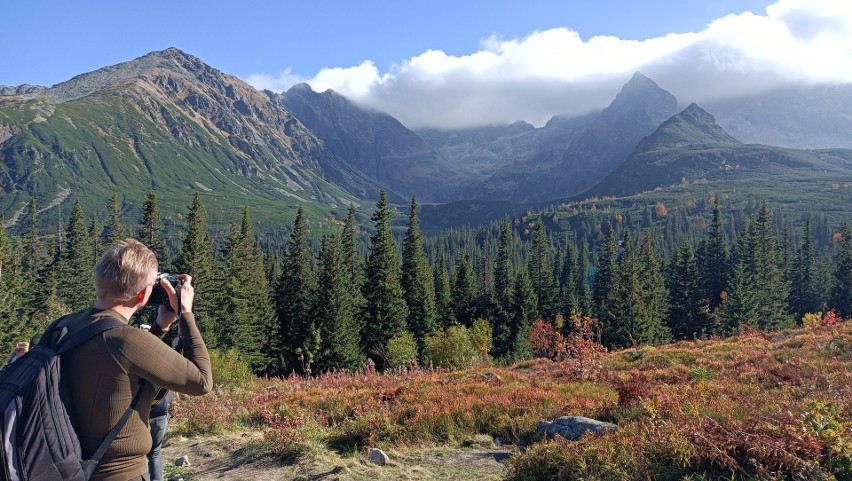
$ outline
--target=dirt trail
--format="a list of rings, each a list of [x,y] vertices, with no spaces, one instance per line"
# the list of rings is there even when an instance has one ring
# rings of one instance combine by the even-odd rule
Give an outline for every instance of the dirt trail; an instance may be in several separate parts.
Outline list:
[[[314,456],[310,456],[296,464],[285,464],[270,458],[258,458],[253,455],[252,442],[260,439],[260,433],[245,432],[206,437],[170,439],[164,449],[164,461],[167,475],[181,474],[185,481],[202,481],[213,480],[236,481],[240,480],[263,481],[293,480],[306,481],[340,481],[344,480],[363,481],[419,480],[426,481],[450,480],[459,481],[494,481],[506,479],[505,463],[515,451],[509,447],[434,448],[386,450],[391,460],[387,466],[377,466],[369,463],[364,455],[340,456],[330,451]],[[192,465],[188,468],[174,468],[174,459],[187,454]]]

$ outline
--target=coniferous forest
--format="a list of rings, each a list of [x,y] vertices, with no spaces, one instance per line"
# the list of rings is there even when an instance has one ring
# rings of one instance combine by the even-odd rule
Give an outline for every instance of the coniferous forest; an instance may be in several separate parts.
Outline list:
[[[233,350],[259,375],[274,376],[306,372],[355,371],[372,361],[378,370],[415,365],[463,366],[484,358],[509,364],[541,353],[530,330],[545,325],[567,337],[579,324],[564,319],[595,320],[594,338],[609,349],[732,335],[745,329],[776,330],[801,324],[809,316],[852,316],[852,227],[847,223],[834,225],[823,215],[791,215],[764,202],[733,206],[711,195],[701,205],[669,210],[659,203],[630,211],[531,212],[481,228],[460,228],[427,237],[420,229],[420,207],[413,197],[407,212],[397,212],[383,192],[374,208],[370,225],[357,225],[354,206],[339,231],[314,232],[300,209],[285,241],[275,243],[256,234],[248,207],[223,235],[211,235],[202,199],[197,193],[178,232],[166,233],[154,193],[150,193],[140,219],[122,219],[119,195],[112,196],[110,217],[104,223],[83,211],[79,201],[54,232],[44,232],[34,200],[16,236],[0,229],[0,317],[2,345],[9,349],[19,340],[35,338],[56,317],[94,304],[93,268],[105,245],[132,235],[157,253],[161,271],[192,274],[196,291],[195,314],[208,345],[222,352]]]

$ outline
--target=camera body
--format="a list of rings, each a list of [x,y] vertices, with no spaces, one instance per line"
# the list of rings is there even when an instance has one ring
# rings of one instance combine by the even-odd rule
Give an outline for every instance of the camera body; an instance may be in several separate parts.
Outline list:
[[[167,273],[157,273],[157,280],[154,285],[151,295],[149,299],[149,304],[156,305],[170,305],[169,298],[165,290],[160,284],[160,279],[166,279],[174,288],[177,292],[181,289],[182,283],[180,279],[175,275]]]

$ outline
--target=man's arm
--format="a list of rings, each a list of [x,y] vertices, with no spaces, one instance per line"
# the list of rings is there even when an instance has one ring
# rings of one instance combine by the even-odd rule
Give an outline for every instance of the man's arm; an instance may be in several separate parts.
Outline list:
[[[112,353],[126,368],[131,374],[145,379],[152,383],[174,391],[192,395],[204,395],[212,389],[212,373],[209,354],[191,313],[183,313],[180,322],[180,330],[184,345],[183,356],[156,337],[137,330],[126,330],[122,335],[123,342],[114,344],[110,343]]]

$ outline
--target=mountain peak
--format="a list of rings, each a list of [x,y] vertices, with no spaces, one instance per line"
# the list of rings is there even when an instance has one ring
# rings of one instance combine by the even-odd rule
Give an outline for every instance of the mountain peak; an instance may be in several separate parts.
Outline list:
[[[636,71],[628,82],[627,84],[640,84],[649,82],[655,86],[656,86],[655,82],[640,72]]]
[[[717,124],[713,116],[695,103],[692,103],[685,109],[661,124],[657,131],[643,141],[646,150],[653,150],[663,147],[669,147],[673,145],[714,143],[735,144],[741,143]]]
[[[294,93],[299,92],[310,93],[314,92],[312,88],[309,84],[305,82],[301,82],[294,85],[290,87],[287,91],[287,93],[293,92]]]
[[[204,81],[224,74],[209,66],[199,59],[176,48],[172,47],[161,51],[154,51],[133,60],[106,67],[76,76],[69,80],[55,85],[46,91],[42,96],[50,103],[61,103],[91,95],[106,90],[124,85],[131,81],[151,76],[161,71],[167,71],[171,74],[184,78]]]
[[[657,103],[662,103],[668,105],[673,109],[676,104],[676,98],[669,92],[661,88],[651,79],[636,71],[627,83],[623,85],[621,90],[613,102],[614,105],[623,102],[630,103],[636,99],[641,98]]]

